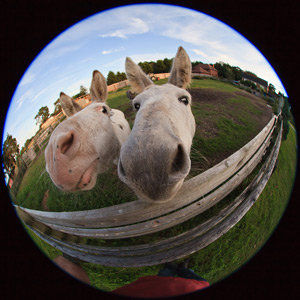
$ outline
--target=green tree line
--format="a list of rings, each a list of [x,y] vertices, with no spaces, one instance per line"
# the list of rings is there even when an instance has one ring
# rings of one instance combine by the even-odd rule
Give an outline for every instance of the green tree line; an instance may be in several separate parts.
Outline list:
[[[230,80],[234,80],[238,81],[242,79],[242,75],[241,77],[243,71],[238,67],[229,65],[230,64],[224,64],[217,63],[213,66],[218,70],[218,76],[222,78],[225,78]]]

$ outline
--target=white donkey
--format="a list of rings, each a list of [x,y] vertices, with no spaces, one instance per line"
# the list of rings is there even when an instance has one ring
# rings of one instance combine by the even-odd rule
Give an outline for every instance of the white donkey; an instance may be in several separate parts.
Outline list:
[[[140,94],[131,101],[137,112],[131,133],[121,148],[118,170],[119,178],[134,190],[141,200],[161,202],[172,199],[180,188],[190,169],[191,163],[189,158],[192,141],[195,131],[195,120],[191,110],[191,96],[185,89],[191,81],[191,63],[189,57],[183,48],[180,46],[174,59],[168,83],[160,86],[154,84],[130,58],[126,58],[126,71],[127,77],[134,91]]]
[[[88,190],[94,187],[98,174],[104,172],[115,163],[116,165],[118,160],[121,146],[127,138],[130,133],[130,127],[124,116],[123,112],[114,109],[110,109],[105,102],[108,96],[106,81],[103,75],[98,71],[94,71],[91,86],[91,97],[92,103],[83,109],[72,99],[62,92],[60,95],[60,102],[64,111],[68,118],[58,126],[53,132],[51,136],[47,147],[45,151],[46,169],[55,185],[62,190],[67,191],[84,190]]]

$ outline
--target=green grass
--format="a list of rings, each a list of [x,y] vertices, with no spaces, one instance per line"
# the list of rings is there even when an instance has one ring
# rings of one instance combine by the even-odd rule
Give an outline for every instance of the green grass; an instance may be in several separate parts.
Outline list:
[[[193,148],[200,149],[203,155],[207,157],[212,157],[217,155],[221,148],[223,152],[231,153],[235,150],[240,148],[246,143],[243,141],[248,140],[249,135],[253,135],[254,131],[255,132],[253,127],[247,126],[251,124],[240,125],[229,119],[221,116],[216,120],[216,125],[218,129],[218,134],[215,138],[211,138],[207,139],[200,136],[196,136],[193,141]]]
[[[291,130],[286,141],[283,141],[279,152],[277,168],[271,177],[262,193],[256,202],[240,222],[224,235],[212,244],[201,250],[189,256],[193,270],[213,284],[225,278],[245,264],[264,244],[268,240],[281,218],[288,203],[293,186],[295,176],[297,156],[296,147],[296,135],[293,129]],[[111,291],[119,287],[134,281],[139,277],[156,274],[162,266],[158,265],[149,267],[137,268],[122,268],[104,267],[99,265],[88,263],[81,263],[81,265],[87,272],[91,281],[92,286],[105,291]],[[60,253],[55,253],[55,249],[45,243],[41,243],[37,237],[33,239],[43,251],[52,259]]]
[[[200,275],[209,280],[211,284],[220,280],[239,268],[255,254],[262,246],[276,227],[286,207],[292,188],[295,174],[296,162],[296,133],[291,129],[287,140],[282,142],[277,169],[271,177],[264,191],[252,208],[238,224],[218,240],[207,247],[190,256],[193,269]],[[191,151],[191,157],[195,167],[190,174],[195,175],[204,169],[212,166],[213,158],[221,153],[227,154],[237,150],[258,133],[256,119],[262,113],[251,103],[248,98],[237,95],[231,95],[224,104],[227,109],[218,108],[217,110],[210,104],[200,105],[194,104],[192,108],[198,127],[206,123],[213,125],[217,133],[211,137],[206,137],[196,134]],[[65,193],[58,190],[52,183],[45,169],[44,155],[40,155],[26,172],[17,195],[17,204],[34,209],[42,210],[41,204],[45,191],[49,189],[48,207],[54,211],[69,211],[99,208],[135,200],[135,195],[118,178],[114,168],[99,176],[94,190],[75,193]],[[88,263],[81,263],[82,267],[88,272],[92,285],[105,291],[109,291],[133,281],[142,276],[158,274],[161,265],[141,268],[111,268]],[[192,228],[212,216],[237,195],[237,190],[215,206],[199,216],[172,228],[153,234],[130,239],[116,240],[87,240],[88,244],[110,246],[131,245],[152,242],[176,235]],[[108,102],[112,108],[121,108],[133,122],[134,116],[130,103],[125,94],[127,88],[118,91],[109,93]],[[214,88],[224,92],[231,93],[239,89],[231,85],[214,80],[193,80],[192,87]],[[60,254],[56,249],[43,242],[29,231],[34,241],[44,252],[51,259]],[[240,189],[248,183],[251,178],[247,178]],[[159,80],[157,84],[163,84],[167,80]]]
[[[190,175],[191,176],[197,175],[198,170],[203,171],[215,164],[215,157],[223,159],[239,149],[254,137],[259,131],[259,122],[255,121],[263,113],[254,106],[248,98],[241,96],[235,96],[226,100],[226,104],[221,104],[216,107],[212,104],[203,104],[195,103],[192,108],[197,124],[197,129],[193,141],[191,153],[192,163],[196,161],[195,168],[191,170]],[[204,125],[210,131],[214,127],[214,134],[208,137],[201,134],[201,129]]]
[[[16,196],[16,204],[29,208],[40,210],[42,210],[42,201],[45,191],[52,185],[49,177],[45,170],[45,161],[43,153],[37,156],[31,166],[27,170],[24,176],[17,195]]]
[[[238,224],[216,242],[191,257],[195,264],[195,270],[200,273],[212,283],[216,282],[221,279],[227,276],[233,271],[238,269],[244,264],[263,246],[277,226],[284,212],[289,200],[292,191],[295,177],[297,157],[296,144],[296,135],[294,131],[289,134],[287,141],[282,142],[281,148],[278,158],[278,165],[259,198],[250,210]]]
[[[111,169],[101,174],[97,177],[97,182],[94,188],[88,191],[80,191],[73,193],[68,193],[61,191],[52,184],[49,190],[48,206],[51,211],[74,211],[101,208],[137,200],[137,198],[133,192],[123,183],[119,180],[115,169]]]
[[[137,199],[134,193],[124,184],[119,180],[115,169],[111,169],[104,173],[98,176],[96,185],[94,189],[87,191],[79,191],[74,193],[70,193],[59,190],[52,182],[49,175],[45,170],[45,161],[43,153],[42,153],[27,171],[22,182],[16,198],[16,204],[28,208],[40,210],[44,210],[42,206],[42,201],[46,190],[48,190],[48,196],[47,205],[50,211],[72,211],[93,209],[105,207],[118,204],[132,201]]]

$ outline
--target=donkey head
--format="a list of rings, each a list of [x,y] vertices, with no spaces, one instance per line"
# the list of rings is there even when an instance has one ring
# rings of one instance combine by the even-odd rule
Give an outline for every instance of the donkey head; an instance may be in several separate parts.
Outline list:
[[[46,169],[55,185],[64,191],[85,190],[93,188],[96,182],[97,174],[106,171],[112,164],[114,159],[118,157],[121,145],[115,134],[111,119],[111,110],[105,102],[107,97],[107,87],[105,77],[98,71],[94,71],[91,86],[91,97],[92,103],[83,109],[72,99],[64,93],[60,93],[60,101],[63,109],[68,118],[58,126],[51,135],[48,145],[45,151]]]
[[[168,83],[160,86],[154,84],[130,58],[126,58],[126,73],[133,90],[139,94],[133,99],[132,103],[137,112],[133,128],[129,137],[121,148],[118,170],[119,178],[134,190],[137,195],[143,200],[160,202],[172,199],[180,188],[190,169],[191,162],[189,157],[191,144],[195,131],[195,120],[191,110],[191,96],[185,89],[191,81],[191,62],[184,49],[180,47],[174,60]]]

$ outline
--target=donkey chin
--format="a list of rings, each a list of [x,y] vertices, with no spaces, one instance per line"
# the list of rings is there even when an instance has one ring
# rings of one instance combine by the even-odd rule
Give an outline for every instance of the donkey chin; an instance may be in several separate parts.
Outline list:
[[[140,200],[151,203],[164,203],[174,199],[177,193],[180,189],[183,183],[184,179],[171,186],[168,186],[164,188],[163,186],[158,190],[154,190],[147,195],[140,190],[133,189]]]
[[[189,172],[190,168],[190,160],[186,159],[186,167],[181,169],[182,172],[170,173],[166,176],[154,176],[150,172],[144,171],[143,173],[135,174],[137,176],[126,176],[126,174],[121,160],[119,160],[118,169],[119,178],[135,192],[139,199],[145,201],[155,203],[160,203],[169,201],[173,199],[176,195],[180,189],[183,183],[185,178]]]

